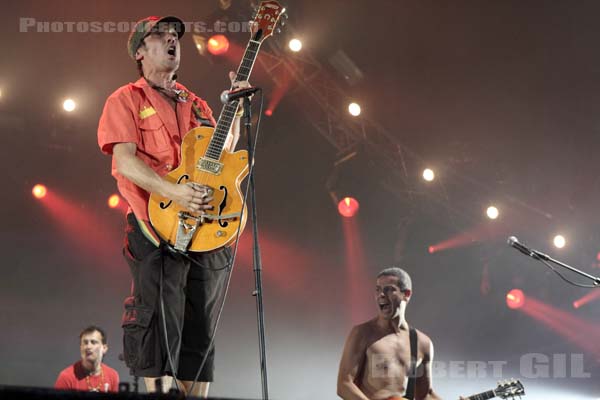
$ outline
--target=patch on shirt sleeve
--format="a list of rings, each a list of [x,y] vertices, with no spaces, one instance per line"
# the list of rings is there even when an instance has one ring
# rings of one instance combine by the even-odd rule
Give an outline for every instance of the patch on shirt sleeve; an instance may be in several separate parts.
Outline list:
[[[144,119],[153,115],[157,113],[155,109],[154,108],[150,106],[151,107],[144,107],[141,111],[140,109],[139,115],[140,119]]]
[[[209,115],[203,110],[195,104],[192,104],[192,109],[194,114],[196,118],[197,123],[202,126],[207,126],[214,127]]]

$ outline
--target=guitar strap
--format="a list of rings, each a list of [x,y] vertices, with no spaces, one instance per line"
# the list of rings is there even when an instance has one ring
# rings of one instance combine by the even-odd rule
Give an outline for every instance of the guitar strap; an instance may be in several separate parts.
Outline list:
[[[156,247],[160,247],[161,240],[149,221],[142,220],[136,217],[137,222],[143,235]]]
[[[411,360],[409,370],[409,378],[406,392],[405,397],[408,400],[413,400],[415,395],[416,381],[417,375],[416,371],[418,351],[417,342],[417,333],[415,328],[410,327],[409,331],[410,343],[410,358]]]

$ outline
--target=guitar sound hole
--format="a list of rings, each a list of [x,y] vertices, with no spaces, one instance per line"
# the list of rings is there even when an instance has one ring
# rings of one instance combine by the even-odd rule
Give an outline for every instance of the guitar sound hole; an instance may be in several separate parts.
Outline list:
[[[170,200],[166,203],[162,201],[160,202],[159,207],[164,210],[165,209],[169,207],[172,203],[172,200]],[[189,179],[189,175],[185,174],[184,174],[177,180],[177,184],[181,184],[184,179],[187,180]]]
[[[221,216],[225,207],[226,207],[227,202],[228,192],[227,188],[224,186],[220,186],[219,189],[224,192],[223,199],[219,205],[219,211],[218,215]],[[228,222],[223,220],[219,220],[219,225],[223,228],[227,227],[228,226]]]

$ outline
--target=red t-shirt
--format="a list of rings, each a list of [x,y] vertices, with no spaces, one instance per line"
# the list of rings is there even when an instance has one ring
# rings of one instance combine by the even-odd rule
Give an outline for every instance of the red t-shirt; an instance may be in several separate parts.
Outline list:
[[[109,367],[104,362],[101,366],[102,370],[102,374],[89,376],[89,383],[87,378],[86,380],[87,373],[83,366],[81,360],[61,371],[55,383],[55,388],[60,389],[84,391],[118,392],[119,378],[117,371]]]
[[[118,143],[135,143],[137,147],[136,155],[146,164],[162,177],[180,164],[180,150],[182,139],[191,129],[203,124],[216,125],[211,110],[205,102],[181,85],[176,83],[177,88],[188,93],[187,102],[178,102],[176,114],[171,105],[155,89],[151,88],[143,77],[139,80],[119,88],[107,99],[98,127],[98,143],[103,153],[112,155],[113,146]],[[138,219],[149,221],[147,206],[148,208],[149,193],[117,173],[115,159],[112,161],[112,175],[116,178],[119,190],[128,203]],[[192,111],[192,105],[196,105],[199,115]]]

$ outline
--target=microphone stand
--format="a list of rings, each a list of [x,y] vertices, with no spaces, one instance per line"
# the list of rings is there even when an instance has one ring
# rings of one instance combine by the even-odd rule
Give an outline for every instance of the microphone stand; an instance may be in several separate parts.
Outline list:
[[[253,167],[254,159],[254,151],[251,133],[252,129],[251,122],[251,110],[249,97],[244,97],[243,103],[244,113],[244,122],[248,143],[248,149],[249,159],[252,164],[248,183],[250,192],[253,239],[253,258],[255,281],[255,289],[252,294],[256,299],[260,362],[262,391],[262,396],[263,400],[268,400],[268,390],[267,367],[264,313],[262,291],[262,263],[259,243],[258,238],[257,213],[255,187],[254,171]]]
[[[576,268],[570,266],[549,256],[534,249],[531,249],[531,257],[535,259],[551,262],[552,263],[568,270],[586,278],[592,281],[595,286],[598,287],[600,286],[600,277],[596,277],[580,270]]]

